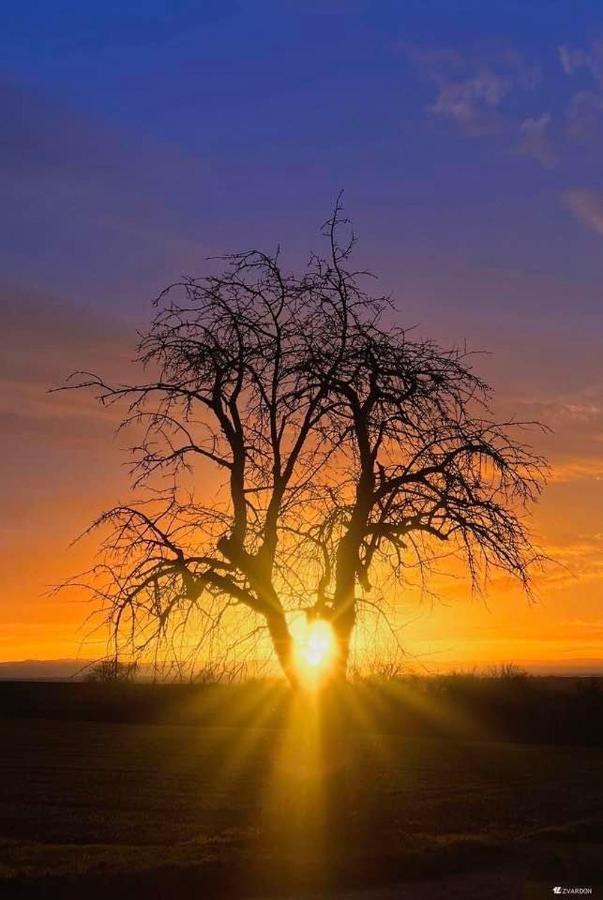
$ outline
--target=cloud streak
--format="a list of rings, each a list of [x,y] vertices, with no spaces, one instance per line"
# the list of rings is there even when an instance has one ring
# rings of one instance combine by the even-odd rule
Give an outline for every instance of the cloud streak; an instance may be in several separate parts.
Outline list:
[[[455,81],[440,80],[439,94],[429,110],[436,115],[453,120],[470,136],[477,136],[495,131],[500,127],[500,118],[497,111],[502,101],[511,88],[509,82],[496,74],[491,69],[483,67],[472,77]]]
[[[541,76],[537,68],[526,64],[519,54],[509,51],[489,59],[452,50],[422,50],[412,47],[406,49],[409,57],[423,76],[435,86],[437,93],[435,100],[427,108],[432,115],[453,121],[468,137],[477,137],[499,131],[508,123],[501,109],[505,101],[515,89],[533,89]]]
[[[553,148],[549,132],[551,120],[550,114],[546,113],[539,116],[525,119],[520,126],[520,139],[518,149],[519,153],[534,159],[546,168],[552,168],[557,164],[558,160]]]
[[[586,189],[574,189],[564,193],[563,198],[566,207],[572,212],[574,216],[592,231],[603,236],[603,193]]]
[[[548,170],[558,164],[558,157],[551,137],[552,119],[551,113],[538,111],[521,117],[516,110],[518,95],[531,95],[543,78],[539,66],[528,64],[521,55],[511,50],[488,59],[477,56],[464,56],[455,51],[410,52],[410,56],[423,74],[437,88],[437,97],[426,109],[431,115],[454,122],[466,137],[475,138],[498,133],[503,137],[509,149],[534,160]],[[586,103],[575,110],[575,118],[582,117],[573,124],[576,130],[583,125]]]
[[[603,43],[599,42],[594,42],[589,50],[579,47],[571,47],[567,45],[561,45],[559,48],[559,59],[563,70],[566,75],[571,77],[583,70],[588,71],[597,83],[603,83]]]

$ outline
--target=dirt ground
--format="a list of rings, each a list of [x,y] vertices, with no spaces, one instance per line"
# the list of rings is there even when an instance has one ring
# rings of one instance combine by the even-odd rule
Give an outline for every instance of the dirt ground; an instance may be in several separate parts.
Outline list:
[[[0,896],[113,897],[314,897],[331,900],[479,898],[552,896],[553,885],[591,885],[595,893],[603,881],[603,752],[599,749],[394,737],[368,733],[326,737],[304,716],[283,730],[28,720],[0,722]]]

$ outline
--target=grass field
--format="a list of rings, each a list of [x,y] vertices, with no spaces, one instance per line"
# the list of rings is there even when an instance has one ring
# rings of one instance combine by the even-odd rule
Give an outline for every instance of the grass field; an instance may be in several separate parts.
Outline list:
[[[285,896],[316,890],[325,898],[364,888],[362,897],[517,896],[550,896],[552,884],[603,885],[603,749],[595,748],[410,737],[344,729],[327,736],[306,708],[280,727],[229,727],[24,719],[1,721],[0,896],[115,897],[202,897]],[[507,872],[509,880],[497,895],[480,881],[481,872]],[[412,893],[378,893],[378,886],[411,882]],[[524,893],[508,894],[511,882]]]

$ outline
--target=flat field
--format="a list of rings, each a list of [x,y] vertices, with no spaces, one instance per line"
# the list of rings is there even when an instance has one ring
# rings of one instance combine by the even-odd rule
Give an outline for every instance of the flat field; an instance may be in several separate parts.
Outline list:
[[[603,879],[603,750],[599,747],[561,746],[386,734],[331,725],[306,701],[272,726],[234,726],[138,723],[13,717],[0,720],[0,897],[288,897],[314,894],[321,897],[550,897],[553,884],[593,885],[595,898]]]

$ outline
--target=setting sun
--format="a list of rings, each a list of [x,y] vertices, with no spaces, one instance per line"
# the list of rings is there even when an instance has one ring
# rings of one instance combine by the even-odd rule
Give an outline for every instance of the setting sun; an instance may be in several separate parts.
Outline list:
[[[310,621],[304,620],[298,620],[292,629],[296,647],[296,662],[298,670],[304,679],[308,681],[317,681],[330,669],[334,662],[335,656],[335,639],[331,625],[323,619],[315,619]]]

